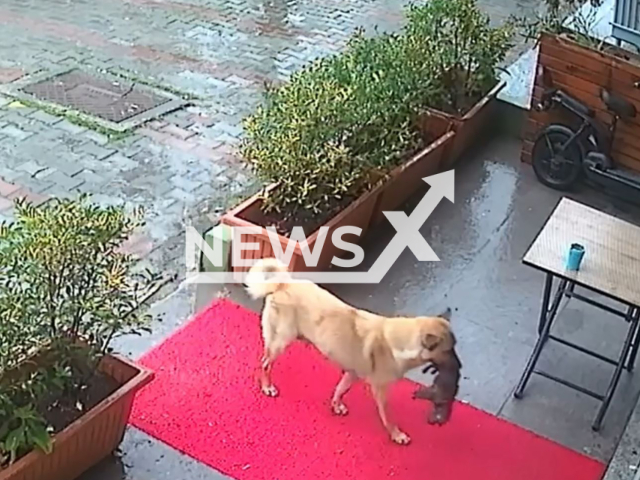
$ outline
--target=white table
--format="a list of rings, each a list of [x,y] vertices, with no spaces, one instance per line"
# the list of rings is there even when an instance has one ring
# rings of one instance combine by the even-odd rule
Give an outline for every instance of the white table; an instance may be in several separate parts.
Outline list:
[[[541,312],[538,327],[538,340],[514,394],[515,398],[522,398],[523,392],[532,373],[538,374],[600,400],[601,405],[592,425],[593,430],[599,430],[624,368],[632,372],[640,344],[640,228],[629,223],[564,197],[556,207],[524,256],[523,263],[546,273]],[[612,359],[549,333],[563,297],[579,300],[624,318],[629,327],[619,359]],[[535,368],[542,350],[548,340],[552,340],[614,365],[615,369],[606,393],[603,395]],[[565,268],[567,254],[572,243],[579,243],[586,249],[579,271],[570,271]],[[576,285],[622,303],[626,310],[616,309],[575,292]],[[558,285],[552,301],[551,296],[553,284],[557,278]]]

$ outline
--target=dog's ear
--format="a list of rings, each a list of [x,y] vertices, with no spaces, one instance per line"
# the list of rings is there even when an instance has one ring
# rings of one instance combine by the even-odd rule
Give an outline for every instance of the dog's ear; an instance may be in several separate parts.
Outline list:
[[[447,307],[445,311],[438,315],[437,316],[446,320],[449,322],[451,321],[452,311],[450,307]]]
[[[442,341],[441,337],[428,332],[426,335],[424,335],[421,342],[423,347],[430,351],[434,351],[438,347]]]

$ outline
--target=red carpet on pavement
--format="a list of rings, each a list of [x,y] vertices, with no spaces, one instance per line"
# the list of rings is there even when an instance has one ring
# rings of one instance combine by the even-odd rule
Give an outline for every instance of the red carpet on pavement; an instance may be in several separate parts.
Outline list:
[[[605,465],[465,404],[456,403],[450,423],[442,427],[428,426],[426,416],[431,404],[411,399],[416,383],[404,380],[394,386],[389,402],[391,411],[400,427],[413,438],[410,446],[397,446],[390,442],[379,421],[374,403],[363,385],[357,385],[344,398],[351,411],[346,417],[336,417],[330,412],[329,399],[341,372],[310,347],[296,342],[276,363],[273,374],[281,396],[269,399],[259,392],[255,372],[261,353],[258,315],[225,299],[214,303],[184,327],[141,359],[141,363],[155,371],[156,379],[137,396],[131,419],[134,426],[194,458],[238,480],[344,480],[348,479],[371,480],[391,479],[400,480],[595,480],[601,478]]]

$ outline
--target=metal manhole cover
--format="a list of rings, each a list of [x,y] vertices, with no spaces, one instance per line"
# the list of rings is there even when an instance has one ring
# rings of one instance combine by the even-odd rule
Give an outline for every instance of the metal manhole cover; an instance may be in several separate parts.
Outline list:
[[[172,100],[139,86],[122,82],[102,79],[78,70],[72,71],[55,76],[27,86],[22,89],[25,93],[30,94],[42,101],[53,103],[114,123],[119,123],[167,103]]]

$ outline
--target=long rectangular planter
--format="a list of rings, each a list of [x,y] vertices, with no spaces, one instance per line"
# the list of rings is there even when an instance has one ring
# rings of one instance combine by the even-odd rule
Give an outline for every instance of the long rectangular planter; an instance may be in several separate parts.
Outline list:
[[[453,129],[456,133],[455,139],[442,169],[449,169],[454,166],[463,154],[472,147],[487,134],[491,134],[490,130],[493,125],[497,129],[497,123],[495,119],[497,108],[497,96],[502,89],[506,86],[506,82],[501,80],[463,116],[453,115],[430,107],[429,112],[433,115],[438,116],[451,123]]]
[[[329,229],[316,266],[310,267],[306,265],[298,243],[288,267],[292,271],[299,272],[317,270],[327,270],[334,256],[339,256],[343,251],[331,243],[331,236],[336,229],[342,226],[354,226],[363,229],[360,236],[343,235],[343,240],[357,244],[369,228],[384,218],[381,211],[397,209],[414,192],[425,185],[421,178],[441,171],[442,164],[447,155],[456,135],[451,129],[448,121],[436,116],[428,122],[431,128],[443,133],[438,138],[406,163],[396,168],[383,180],[329,220],[324,226]],[[222,217],[221,223],[233,227],[256,227],[247,219],[255,216],[250,214],[259,210],[262,204],[262,195],[256,194],[232,209]],[[252,242],[258,244],[258,249],[244,251],[243,259],[257,259],[275,256],[270,239],[264,226],[259,226],[263,230],[259,233],[243,236],[243,242]],[[307,238],[310,251],[314,251],[320,230],[319,228]],[[283,252],[287,249],[288,237],[277,235]],[[233,272],[246,271],[248,267],[232,266]],[[277,188],[277,185],[271,185],[267,190]]]
[[[73,480],[113,452],[122,441],[136,393],[153,379],[153,373],[130,362],[126,359],[107,354],[102,360],[98,369],[111,377],[121,384],[120,388],[54,437],[53,451],[49,454],[34,450],[9,467],[0,471],[0,480]]]
[[[589,48],[563,36],[544,34],[540,37],[540,45],[532,99],[533,106],[538,102],[544,90],[551,87],[560,88],[581,101],[594,110],[596,117],[606,125],[610,124],[612,118],[600,97],[600,89],[604,87],[634,104],[640,110],[640,90],[636,85],[640,77],[640,55],[609,45],[606,52]],[[613,145],[613,155],[614,161],[640,173],[640,116],[632,120],[618,122]],[[549,123],[574,123],[576,118],[559,108],[541,112],[534,109],[530,109],[523,136],[524,138],[521,160],[530,164],[533,145],[538,132]]]

